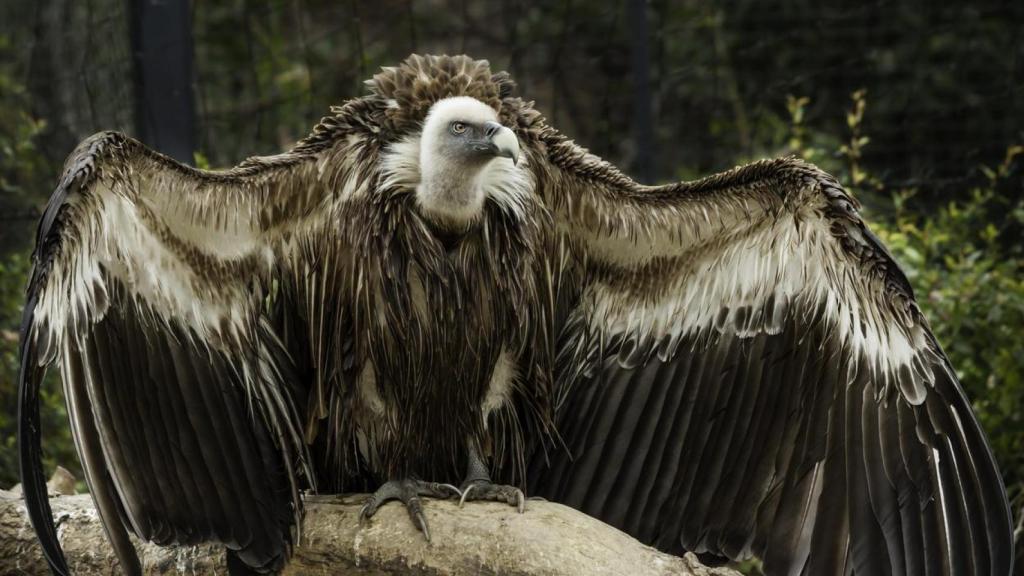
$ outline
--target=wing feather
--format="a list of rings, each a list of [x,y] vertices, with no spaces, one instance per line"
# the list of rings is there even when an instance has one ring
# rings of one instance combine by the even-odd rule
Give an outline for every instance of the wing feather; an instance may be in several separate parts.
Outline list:
[[[905,276],[858,215],[856,204],[834,179],[811,166],[793,159],[765,161],[695,182],[656,187],[643,187],[546,127],[532,126],[530,134],[544,143],[530,150],[540,189],[573,253],[556,277],[579,278],[579,297],[567,303],[556,351],[558,383],[557,424],[565,449],[543,442],[529,468],[528,488],[537,494],[574,506],[665,550],[715,553],[732,558],[761,556],[767,574],[1010,574],[1012,567],[1010,512],[996,463],[945,356],[931,334]]]
[[[627,517],[625,525],[628,531],[635,534],[650,534],[653,525],[649,520],[653,515],[652,504],[660,499],[658,478],[674,476],[675,462],[671,455],[678,444],[673,441],[680,433],[677,427],[684,422],[671,416],[681,413],[680,406],[686,402],[686,393],[693,388],[685,385],[685,377],[692,365],[688,356],[685,362],[665,364],[671,371],[663,380],[684,382],[679,386],[664,386],[664,395],[656,400],[656,404],[660,410],[652,422],[654,426],[651,436],[647,439],[648,451],[637,481],[635,504],[631,506],[625,506]]]
[[[61,364],[61,369],[66,403],[73,436],[86,481],[108,538],[122,562],[126,572],[137,573],[142,571],[122,519],[125,515],[122,503],[115,492],[104,462],[99,434],[91,412],[91,405],[85,385],[85,377],[82,359],[78,354],[70,354],[66,349],[62,354],[69,359]]]
[[[245,564],[261,571],[279,566],[287,555],[300,512],[299,484],[313,485],[298,406],[307,387],[294,383],[293,359],[266,319],[266,299],[275,290],[302,295],[312,255],[335,255],[345,233],[330,223],[340,206],[356,198],[374,173],[355,169],[354,155],[372,161],[378,147],[366,126],[352,121],[352,109],[366,105],[357,100],[325,121],[294,149],[280,156],[249,160],[229,171],[209,172],[183,166],[116,132],[96,134],[73,152],[40,223],[27,303],[22,323],[19,428],[22,473],[30,516],[52,569],[59,574],[69,573],[52,521],[40,460],[38,390],[47,365],[59,361],[68,400],[68,413],[91,493],[124,568],[131,574],[141,570],[124,528],[158,544],[191,544],[209,540],[221,541]],[[308,315],[335,317],[339,290],[326,283],[340,281],[343,262],[332,262],[334,269],[312,301],[299,298],[277,312],[291,319],[281,324],[303,325]]]

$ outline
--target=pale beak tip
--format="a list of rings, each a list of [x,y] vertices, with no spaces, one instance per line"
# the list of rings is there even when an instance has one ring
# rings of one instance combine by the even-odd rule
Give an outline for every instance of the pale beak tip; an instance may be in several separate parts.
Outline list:
[[[518,165],[520,153],[520,147],[518,139],[512,130],[503,126],[497,125],[495,131],[489,135],[497,155],[508,158],[512,161],[514,165]]]

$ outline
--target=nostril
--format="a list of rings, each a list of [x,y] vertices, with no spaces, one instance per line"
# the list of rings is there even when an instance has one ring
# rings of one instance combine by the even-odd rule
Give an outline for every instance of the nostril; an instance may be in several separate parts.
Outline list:
[[[489,138],[493,136],[501,127],[499,124],[492,122],[487,122],[486,128],[485,135]]]

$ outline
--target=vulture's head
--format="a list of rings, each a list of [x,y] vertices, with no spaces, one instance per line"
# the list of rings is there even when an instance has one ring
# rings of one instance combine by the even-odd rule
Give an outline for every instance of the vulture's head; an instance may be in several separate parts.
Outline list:
[[[516,166],[519,160],[520,149],[518,139],[512,130],[500,124],[495,110],[477,99],[465,96],[440,99],[431,107],[425,119],[419,140],[418,161],[420,178],[416,190],[417,203],[425,216],[449,226],[461,227],[477,219],[488,197],[506,190],[510,182],[518,177]]]

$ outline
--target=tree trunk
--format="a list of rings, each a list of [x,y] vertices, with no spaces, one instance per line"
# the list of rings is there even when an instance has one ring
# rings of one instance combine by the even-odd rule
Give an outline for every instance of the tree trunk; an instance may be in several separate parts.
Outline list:
[[[187,164],[192,164],[196,138],[193,92],[193,51],[191,31],[190,3],[186,0],[131,0],[131,36],[135,62],[136,122],[141,140],[155,149]]]
[[[653,180],[653,160],[655,152],[650,75],[650,34],[647,13],[647,0],[630,0],[628,6],[630,29],[633,111],[633,143],[631,168],[637,180],[644,184],[651,184]]]
[[[433,536],[431,545],[416,531],[402,505],[388,504],[361,528],[357,520],[365,495],[307,496],[301,540],[285,573],[294,575],[311,573],[388,575],[395,574],[437,575],[520,574],[567,575],[585,574],[739,576],[726,568],[706,568],[692,555],[681,558],[658,552],[613,528],[568,507],[553,503],[529,501],[522,516],[505,504],[474,502],[460,509],[454,501],[428,500],[423,507]],[[73,574],[86,576],[119,573],[114,567],[116,561],[88,494],[51,497],[60,539]],[[49,574],[19,494],[0,490],[0,574]],[[167,548],[135,542],[146,574],[226,574],[223,549],[214,545]]]

